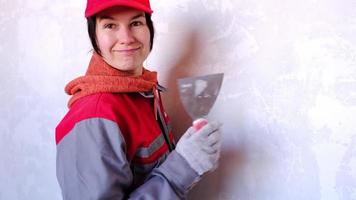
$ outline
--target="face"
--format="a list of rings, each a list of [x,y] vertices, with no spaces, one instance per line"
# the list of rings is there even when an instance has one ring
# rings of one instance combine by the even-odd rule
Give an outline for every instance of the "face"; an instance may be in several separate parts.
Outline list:
[[[106,10],[98,14],[96,18],[96,33],[97,43],[103,58],[108,64],[117,69],[131,74],[134,76],[138,76],[142,74],[143,64],[150,51],[150,33],[147,24],[146,25],[145,13],[141,11],[124,7],[115,7]]]

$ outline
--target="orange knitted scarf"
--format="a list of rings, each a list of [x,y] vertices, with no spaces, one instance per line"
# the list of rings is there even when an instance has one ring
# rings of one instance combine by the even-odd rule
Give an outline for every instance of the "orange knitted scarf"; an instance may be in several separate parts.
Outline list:
[[[141,76],[133,77],[126,72],[120,71],[112,67],[103,60],[101,56],[94,52],[89,64],[86,74],[73,80],[66,85],[65,90],[66,94],[72,95],[68,103],[69,108],[77,100],[82,97],[92,94],[102,92],[120,93],[133,92],[146,92],[153,91],[155,98],[155,108],[158,95],[157,86],[157,73],[149,71],[150,70],[143,69],[143,73]]]

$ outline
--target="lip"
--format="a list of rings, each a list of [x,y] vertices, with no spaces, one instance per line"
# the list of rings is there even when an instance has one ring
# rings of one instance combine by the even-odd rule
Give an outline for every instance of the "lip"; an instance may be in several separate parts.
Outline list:
[[[139,47],[135,48],[133,48],[121,49],[113,50],[113,52],[114,52],[122,54],[129,55],[133,54],[141,48]]]

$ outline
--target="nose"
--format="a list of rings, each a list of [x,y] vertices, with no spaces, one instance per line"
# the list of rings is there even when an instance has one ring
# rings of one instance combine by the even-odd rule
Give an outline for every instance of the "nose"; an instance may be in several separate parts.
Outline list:
[[[118,31],[117,37],[120,44],[129,44],[134,42],[135,40],[135,38],[132,31],[129,27],[121,27]]]

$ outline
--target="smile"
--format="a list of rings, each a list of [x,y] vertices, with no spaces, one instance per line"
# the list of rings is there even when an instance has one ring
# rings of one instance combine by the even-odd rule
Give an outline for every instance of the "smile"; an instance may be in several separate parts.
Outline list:
[[[125,49],[113,50],[113,52],[125,54],[132,54],[136,52],[136,51],[140,49],[140,47],[136,48]]]

